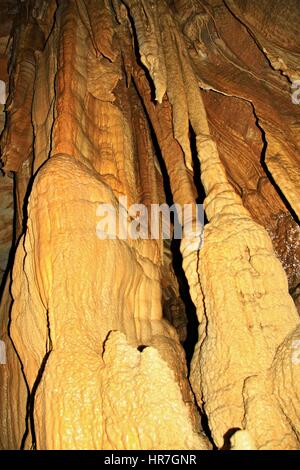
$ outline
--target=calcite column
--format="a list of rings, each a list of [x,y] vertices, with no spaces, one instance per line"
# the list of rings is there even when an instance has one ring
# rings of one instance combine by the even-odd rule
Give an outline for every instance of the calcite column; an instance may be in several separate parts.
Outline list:
[[[295,77],[297,52],[290,54],[282,74],[271,68],[266,56],[277,68],[276,44],[268,48],[268,26],[258,33],[255,26],[262,13],[252,15],[249,1],[242,10],[240,1],[144,0],[88,0],[54,1],[26,5],[14,27],[6,126],[0,143],[5,173],[14,172],[16,252],[1,301],[0,338],[6,345],[6,364],[0,364],[0,447],[6,449],[206,449],[210,446],[202,431],[193,396],[207,419],[210,434],[217,448],[228,447],[231,436],[232,449],[299,449],[299,351],[300,319],[290,293],[296,298],[300,274],[295,261],[299,254],[299,231],[296,220],[299,209],[299,191],[297,153],[299,146],[299,111],[290,100],[288,77]],[[124,238],[118,229],[114,238],[100,239],[97,234],[99,204],[109,204],[118,217],[122,213],[127,224],[138,222],[126,205],[162,203],[167,200],[182,205],[203,202],[207,219],[204,230],[181,240],[182,265],[197,312],[199,330],[188,381],[186,357],[180,342],[184,336],[184,327],[177,330],[164,318],[163,303],[178,297],[178,284],[172,269],[170,244],[158,240]],[[167,317],[175,324],[175,318],[169,311]],[[235,113],[244,119],[236,124]],[[167,198],[162,183],[170,190]]]
[[[102,29],[103,21],[115,21],[109,7],[100,23],[87,2],[61,2],[56,14],[56,21],[44,50],[36,54],[37,66],[32,113],[35,136],[34,147],[34,179],[27,209],[26,230],[19,243],[14,264],[12,288],[13,302],[10,334],[22,364],[30,395],[25,446],[40,449],[87,449],[208,448],[207,439],[201,434],[200,419],[196,411],[187,377],[185,356],[175,329],[163,319],[161,279],[162,255],[161,240],[101,240],[97,238],[97,209],[100,203],[110,204],[119,212],[118,196],[128,197],[128,204],[144,201],[145,196],[137,190],[142,187],[145,171],[152,179],[151,191],[147,195],[147,203],[157,202],[156,179],[153,150],[148,146],[147,154],[138,156],[143,144],[137,140],[138,124],[132,110],[123,108],[126,93],[120,88],[114,90],[118,81],[125,79],[121,58],[110,26]],[[150,141],[148,127],[138,138]],[[182,432],[176,433],[179,422]],[[16,401],[22,406],[20,396]]]
[[[229,182],[218,153],[217,145],[211,135],[204,105],[192,64],[184,48],[184,41],[174,22],[166,4],[162,1],[160,10],[152,9],[150,2],[145,2],[148,16],[159,15],[159,21],[152,20],[148,29],[140,28],[140,13],[136,9],[136,3],[127,1],[136,25],[139,45],[143,55],[151,57],[153,45],[157,39],[157,28],[160,29],[166,48],[164,54],[167,73],[167,94],[173,104],[174,134],[184,150],[184,139],[176,133],[176,120],[180,118],[184,122],[189,118],[195,133],[198,156],[201,168],[201,178],[206,194],[204,205],[209,222],[204,229],[204,243],[195,259],[195,253],[190,253],[186,241],[182,242],[183,264],[190,287],[191,296],[197,308],[199,323],[199,338],[192,361],[191,382],[199,404],[205,411],[213,438],[218,447],[222,447],[234,429],[247,429],[253,438],[253,445],[257,448],[299,448],[298,419],[292,406],[300,407],[297,395],[297,377],[299,373],[296,362],[290,362],[287,374],[291,374],[290,388],[284,387],[284,380],[281,376],[282,388],[274,399],[269,398],[274,382],[273,360],[278,365],[278,348],[284,348],[283,358],[292,357],[290,337],[297,337],[300,322],[293,300],[289,295],[286,276],[282,267],[275,255],[270,237],[264,229],[254,221]],[[270,422],[265,433],[261,433],[253,418],[255,412],[256,419],[267,403]],[[281,402],[284,393],[292,395],[293,403],[289,412],[287,401],[283,412]],[[149,71],[158,90],[162,81],[152,72],[150,60]],[[172,174],[170,167],[169,175],[172,182],[180,181],[179,171]],[[153,113],[148,105],[149,114],[159,115],[159,104]],[[183,188],[180,192],[181,198],[186,194]],[[184,90],[176,96],[175,89]],[[286,413],[292,417],[286,421]],[[252,407],[252,403],[256,404],[254,413]],[[279,418],[282,426],[277,428]],[[167,165],[169,157],[165,151]]]

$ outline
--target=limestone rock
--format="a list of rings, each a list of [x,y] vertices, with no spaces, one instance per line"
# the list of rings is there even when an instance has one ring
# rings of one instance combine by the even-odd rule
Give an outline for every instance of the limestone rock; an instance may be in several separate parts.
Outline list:
[[[299,187],[300,109],[296,99],[299,74],[299,10],[297,0],[273,0],[271,13],[267,0],[119,0],[27,1],[8,0],[0,3],[0,80],[5,81],[8,97],[0,115],[2,175],[0,179],[0,274],[2,281],[0,311],[0,449],[171,449],[202,450],[211,448],[239,450],[300,449],[299,363],[300,359],[300,272]],[[158,224],[156,237],[149,237],[153,205],[191,207],[190,221],[196,226],[198,203],[205,207],[205,219],[190,238],[184,229],[181,241],[175,238],[176,217],[170,217],[170,235],[166,238],[162,221]],[[121,229],[107,225],[99,237],[99,204],[106,204],[122,222],[136,228],[140,218],[134,207],[150,215],[137,237],[123,237]]]

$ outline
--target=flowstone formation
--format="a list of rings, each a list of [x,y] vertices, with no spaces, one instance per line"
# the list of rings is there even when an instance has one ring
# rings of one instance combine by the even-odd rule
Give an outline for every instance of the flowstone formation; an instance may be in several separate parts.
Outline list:
[[[231,0],[57,0],[9,1],[0,6],[0,80],[5,84],[1,110],[0,249],[1,302],[0,309],[0,449],[107,449],[117,450],[156,449],[300,449],[300,273],[299,204],[300,98],[297,106],[297,83],[300,87],[299,1],[273,2],[271,15],[268,1]],[[109,206],[115,215],[133,227],[139,219],[130,209],[134,205],[152,215],[147,220],[146,235],[153,220],[152,206],[190,207],[192,225],[197,223],[197,204],[203,204],[205,216],[200,230],[176,239],[176,218],[171,218],[171,237],[166,237],[161,222],[157,236],[124,237],[118,227],[116,236],[99,236],[99,207]]]

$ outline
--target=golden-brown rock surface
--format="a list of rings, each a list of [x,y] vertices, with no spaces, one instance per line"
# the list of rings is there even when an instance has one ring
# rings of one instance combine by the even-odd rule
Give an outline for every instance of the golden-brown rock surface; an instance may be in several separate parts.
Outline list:
[[[5,273],[0,306],[0,449],[184,449],[189,450],[217,448],[248,449],[300,449],[300,317],[299,147],[300,107],[292,98],[291,82],[299,79],[299,8],[296,0],[274,1],[271,16],[267,1],[219,0],[74,0],[67,2],[32,0],[28,2],[4,2],[0,10],[5,19],[0,26],[0,74],[9,89],[0,147],[4,175],[0,179],[0,277]],[[139,218],[127,208],[135,203],[150,213],[153,203],[193,207],[192,220],[195,224],[196,202],[205,205],[205,226],[190,239],[185,232],[181,240],[165,239],[161,226],[158,237],[124,238],[118,228],[116,238],[99,239],[99,206],[106,204],[133,226]]]

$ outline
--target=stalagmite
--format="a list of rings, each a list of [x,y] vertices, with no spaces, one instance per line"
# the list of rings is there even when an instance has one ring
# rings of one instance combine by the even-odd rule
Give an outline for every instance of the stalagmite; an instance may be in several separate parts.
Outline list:
[[[243,396],[245,381],[267,371],[278,347],[300,322],[294,305],[288,293],[287,284],[283,270],[275,256],[269,236],[264,229],[252,220],[249,213],[243,206],[240,198],[229,183],[219,157],[216,145],[211,137],[204,107],[191,66],[187,60],[183,65],[184,51],[176,68],[184,71],[187,101],[191,123],[196,134],[197,149],[201,167],[201,178],[206,193],[205,208],[209,222],[204,231],[204,246],[200,251],[197,269],[203,296],[203,313],[199,315],[199,341],[196,347],[192,365],[191,380],[198,404],[203,406],[208,418],[214,441],[221,448],[227,431],[233,428],[242,427],[247,411]],[[256,422],[248,427],[250,434],[255,434],[257,448],[279,448],[283,445],[289,448],[297,448],[299,441],[293,423],[287,425],[283,435],[289,435],[281,440],[282,430],[275,426],[275,415],[280,413],[280,405],[274,402],[269,414],[273,426],[269,423],[269,431],[267,435],[262,436],[255,433]],[[191,296],[198,307],[199,296],[189,271],[186,267],[187,278],[190,282]],[[173,52],[168,52],[176,64],[176,45]],[[183,247],[183,265],[187,264]],[[226,286],[222,287],[222,279],[226,279]],[[291,394],[297,393],[292,387]],[[259,400],[259,391],[255,398]],[[196,262],[192,261],[193,268]]]
[[[144,248],[138,241],[131,246],[120,240],[99,240],[95,237],[96,215],[95,209],[100,202],[112,202],[116,207],[117,203],[110,188],[88,167],[81,163],[75,163],[73,157],[62,155],[52,157],[39,173],[30,198],[28,218],[28,229],[17,251],[16,265],[25,269],[14,270],[13,293],[14,300],[11,331],[13,342],[19,345],[19,352],[30,390],[34,391],[41,367],[44,371],[35,396],[34,425],[36,444],[39,449],[76,448],[138,448],[155,447],[166,448],[171,444],[158,437],[150,444],[152,432],[146,415],[139,424],[145,428],[141,435],[135,429],[134,418],[124,409],[124,429],[117,432],[124,436],[111,441],[110,432],[103,429],[106,421],[120,420],[111,413],[106,416],[105,394],[113,395],[121,382],[132,384],[132,380],[124,371],[116,369],[109,382],[105,382],[103,366],[105,362],[106,340],[111,331],[122,330],[135,349],[141,345],[154,346],[169,365],[169,379],[177,389],[178,415],[185,419],[191,430],[195,416],[186,419],[193,411],[191,396],[184,377],[184,359],[175,332],[161,317],[159,277],[158,267],[151,259],[151,240]],[[185,445],[183,440],[179,446],[206,446],[205,441],[195,434]],[[133,435],[126,444],[126,430],[132,428]],[[48,194],[48,202],[40,197],[46,190]],[[58,427],[53,435],[45,430]],[[93,289],[95,279],[101,288]],[[166,416],[171,413],[164,404]],[[135,379],[143,385],[143,377]],[[149,410],[149,420],[155,418]],[[33,334],[35,340],[34,345],[30,339]],[[80,199],[76,198],[80,187]],[[48,240],[47,246],[43,244],[43,240]],[[83,403],[78,409],[78,400]],[[177,419],[173,416],[175,426]]]

